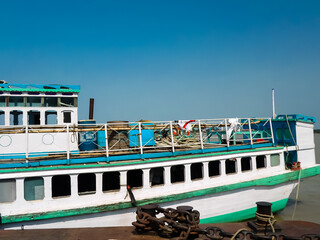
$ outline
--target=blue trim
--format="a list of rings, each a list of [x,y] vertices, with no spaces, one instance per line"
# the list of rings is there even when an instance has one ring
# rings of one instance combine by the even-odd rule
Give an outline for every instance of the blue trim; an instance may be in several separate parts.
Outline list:
[[[26,154],[24,153],[17,153],[13,154],[0,154],[0,159],[7,159],[5,160],[12,159],[24,159],[26,158]],[[47,155],[55,153],[58,154],[66,154],[66,152],[64,151],[58,151],[54,152],[30,152],[28,156],[31,157],[40,157],[49,156]],[[76,151],[70,151],[71,154],[80,154],[80,151],[78,150],[74,150]]]
[[[60,165],[79,164],[88,163],[107,162],[116,161],[145,159],[154,158],[169,157],[186,155],[195,154],[212,153],[217,152],[223,152],[239,150],[271,147],[274,145],[271,143],[257,143],[257,144],[241,146],[234,146],[217,148],[203,149],[184,151],[168,152],[154,153],[138,154],[124,155],[104,157],[80,158],[70,159],[50,160],[46,160],[34,162],[14,163],[6,163],[0,164],[0,169],[7,168],[19,168],[32,167],[45,166]],[[42,153],[37,156],[46,156]],[[21,155],[18,157],[21,158]],[[75,151],[76,153],[79,151]]]

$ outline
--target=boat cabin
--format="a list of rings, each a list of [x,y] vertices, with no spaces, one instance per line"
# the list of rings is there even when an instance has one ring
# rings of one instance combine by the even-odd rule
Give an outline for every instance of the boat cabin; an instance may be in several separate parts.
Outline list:
[[[47,125],[54,124],[59,125],[68,123],[72,124],[77,123],[78,119],[77,106],[78,108],[78,95],[80,91],[80,86],[58,85],[36,85],[32,84],[28,85],[24,84],[16,84],[0,83],[0,125],[8,126],[23,125]]]

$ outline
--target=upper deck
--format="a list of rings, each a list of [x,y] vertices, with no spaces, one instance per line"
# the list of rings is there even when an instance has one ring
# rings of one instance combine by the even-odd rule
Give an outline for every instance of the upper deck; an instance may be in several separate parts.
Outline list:
[[[27,125],[45,125],[56,124],[77,123],[78,119],[77,106],[78,108],[78,95],[80,91],[80,86],[62,85],[54,85],[16,84],[0,83],[0,125],[8,126]]]
[[[54,125],[39,126],[35,125],[2,127],[0,130],[1,168],[26,167],[35,166],[69,164],[100,162],[178,156],[192,154],[198,154],[239,150],[274,146],[274,140],[271,119],[221,119],[174,121],[150,122],[110,122],[103,124],[95,124],[90,121],[80,122],[80,124]]]

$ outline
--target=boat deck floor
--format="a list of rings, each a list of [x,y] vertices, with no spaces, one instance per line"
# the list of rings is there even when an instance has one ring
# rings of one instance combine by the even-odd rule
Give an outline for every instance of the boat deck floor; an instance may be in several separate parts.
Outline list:
[[[67,153],[60,154],[54,153],[56,154],[49,154],[46,156],[42,156],[23,158],[4,159],[0,159],[0,164],[13,163],[23,163],[27,160],[31,162],[43,161],[48,160],[56,160],[67,159]],[[92,158],[106,157],[106,150],[98,150],[100,151],[94,150],[96,151],[85,151],[77,153],[71,153],[70,156],[71,159]],[[116,156],[125,155],[140,154],[140,148],[134,148],[129,150],[113,151],[109,151],[109,156]],[[151,153],[171,152],[173,148],[166,147],[168,148],[152,148],[144,149],[144,154]],[[178,152],[197,150],[201,149],[200,146],[182,146],[184,147],[175,146],[175,151]],[[204,144],[203,147],[205,149],[222,149],[228,146],[225,145],[218,144]],[[229,146],[241,146],[245,147],[246,146],[250,147],[250,144],[238,144]],[[258,143],[270,143],[267,141],[262,141]]]
[[[50,229],[24,230],[0,230],[0,240],[23,240],[74,240],[88,240],[125,239],[142,239],[149,240],[166,239],[149,233],[148,235],[143,235],[135,233],[133,225],[132,227],[113,227],[91,228]],[[281,221],[277,223],[281,230],[281,234],[292,237],[300,238],[303,234],[313,234],[320,235],[320,224],[301,221]],[[212,226],[218,227],[222,229],[226,232],[233,233],[242,228],[246,228],[249,229],[246,222],[242,222],[238,223],[203,224],[199,226],[204,229],[207,227]]]

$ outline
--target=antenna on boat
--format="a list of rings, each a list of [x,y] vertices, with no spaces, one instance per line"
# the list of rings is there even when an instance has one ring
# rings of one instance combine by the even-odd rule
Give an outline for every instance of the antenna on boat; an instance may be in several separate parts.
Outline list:
[[[92,120],[93,119],[94,105],[94,98],[90,98],[89,111],[89,119]]]
[[[272,118],[275,119],[276,118],[275,107],[274,92],[274,87],[272,90]]]

